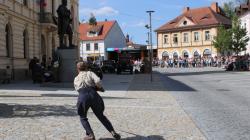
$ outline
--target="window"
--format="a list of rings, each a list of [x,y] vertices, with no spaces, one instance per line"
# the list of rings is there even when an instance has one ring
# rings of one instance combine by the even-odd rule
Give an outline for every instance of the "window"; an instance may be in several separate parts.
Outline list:
[[[183,39],[184,43],[190,42],[188,40],[188,33],[184,33],[183,37],[184,35],[184,41]]]
[[[6,43],[5,41],[6,45],[6,56],[9,57],[10,57],[10,38],[11,40],[10,35],[10,28],[8,24],[7,23],[5,30],[5,39]]]
[[[210,40],[210,31],[205,31],[205,39],[206,41]]]
[[[184,26],[187,25],[187,21],[184,21],[183,24]]]
[[[194,32],[194,41],[199,41],[199,32]]]
[[[178,42],[178,35],[176,34],[174,34],[173,41],[174,44],[177,44]]]
[[[28,6],[28,1],[27,0],[23,0],[23,5]]]
[[[168,35],[164,35],[164,44],[168,44]]]
[[[99,50],[98,43],[95,43],[94,46],[94,50],[97,51]]]
[[[90,51],[90,44],[88,44],[90,43],[86,44],[86,51]]]
[[[24,58],[27,58],[27,48],[28,50],[27,44],[28,46],[27,41],[27,36],[26,29],[23,33],[23,54]]]

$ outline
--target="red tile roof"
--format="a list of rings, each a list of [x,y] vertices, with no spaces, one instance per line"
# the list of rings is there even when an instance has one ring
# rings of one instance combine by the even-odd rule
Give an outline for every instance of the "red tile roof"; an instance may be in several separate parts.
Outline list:
[[[190,9],[183,13],[181,15],[167,23],[156,30],[156,32],[166,32],[177,31],[186,30],[194,28],[198,28],[214,26],[218,26],[219,24],[230,25],[231,25],[231,20],[223,15],[221,12],[216,12],[211,9],[213,8],[208,7],[204,7],[202,8]],[[185,18],[189,19],[192,23],[193,21],[194,25],[189,25],[180,27],[178,26],[179,22],[184,18]]]
[[[79,27],[80,39],[83,41],[89,41],[104,40],[113,26],[116,22],[117,21],[105,21],[103,22],[97,22],[97,26],[92,26],[87,23],[82,24],[81,23]],[[93,29],[95,31],[100,31],[98,35],[99,36],[91,37],[87,36],[87,33],[91,30]]]

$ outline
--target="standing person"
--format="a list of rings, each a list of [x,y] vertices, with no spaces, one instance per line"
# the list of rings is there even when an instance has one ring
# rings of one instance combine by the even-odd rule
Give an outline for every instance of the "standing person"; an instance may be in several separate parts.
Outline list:
[[[105,127],[112,135],[116,140],[120,140],[121,136],[117,133],[115,131],[111,123],[103,113],[105,108],[104,103],[102,97],[98,94],[96,90],[99,89],[99,91],[104,92],[104,90],[101,85],[100,83],[100,79],[97,75],[90,71],[88,71],[88,67],[87,63],[83,62],[78,62],[80,63],[77,63],[78,76],[75,78],[74,83],[75,90],[78,91],[79,95],[78,99],[77,106],[78,115],[80,116],[80,120],[82,125],[86,131],[86,135],[88,135],[83,139],[86,140],[95,140],[95,138],[94,133],[88,121],[87,114],[89,108],[91,108],[96,116],[101,122]]]
[[[37,61],[38,61],[37,57],[35,57],[30,61],[29,66],[29,70],[30,70],[32,74],[32,79],[34,84],[36,82],[35,77],[36,79],[35,74],[35,69]]]

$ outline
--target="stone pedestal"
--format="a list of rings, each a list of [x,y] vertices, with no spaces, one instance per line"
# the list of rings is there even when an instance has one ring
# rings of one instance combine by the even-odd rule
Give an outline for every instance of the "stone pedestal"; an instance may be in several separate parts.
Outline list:
[[[72,49],[58,49],[58,54],[60,58],[59,76],[60,82],[62,82],[67,83],[72,82],[72,84],[77,73],[76,66],[76,62],[78,59],[78,52],[76,48]]]

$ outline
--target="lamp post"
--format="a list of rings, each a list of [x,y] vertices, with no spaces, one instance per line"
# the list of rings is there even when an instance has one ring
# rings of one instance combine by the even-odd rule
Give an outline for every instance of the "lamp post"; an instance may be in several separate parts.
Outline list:
[[[152,42],[152,13],[156,12],[154,11],[146,11],[149,15],[149,21],[150,19],[149,25],[150,26],[146,25],[146,29],[147,27],[150,31],[150,38],[149,36],[150,40],[149,38],[150,46],[150,73],[151,79],[150,77],[151,82],[153,82],[152,71],[152,54],[153,56],[152,45],[153,45]]]

